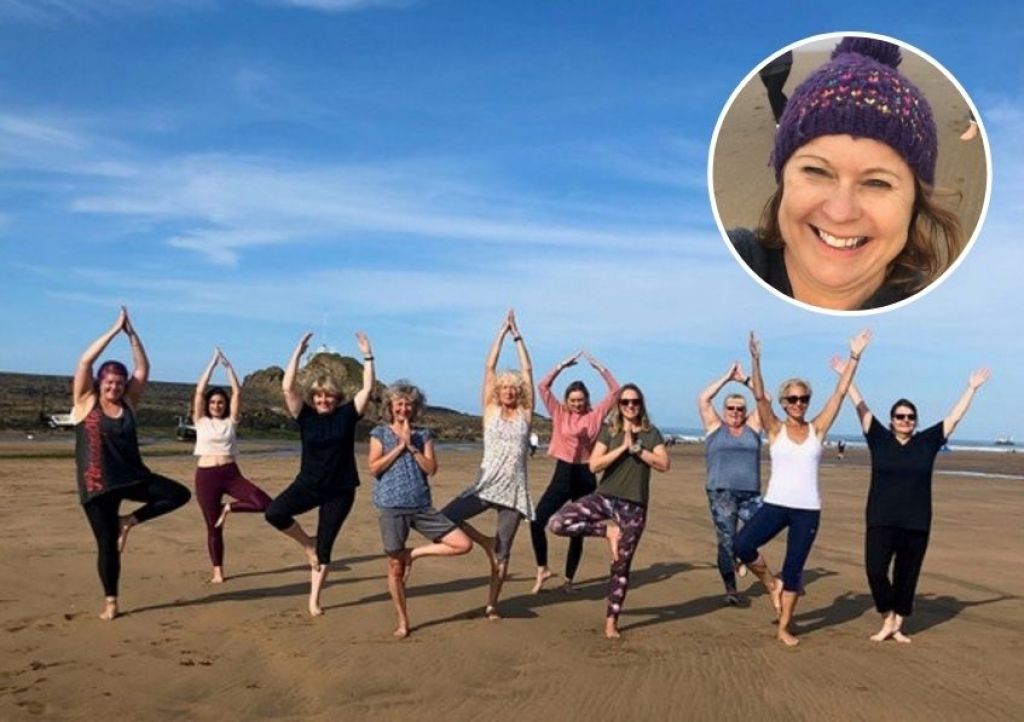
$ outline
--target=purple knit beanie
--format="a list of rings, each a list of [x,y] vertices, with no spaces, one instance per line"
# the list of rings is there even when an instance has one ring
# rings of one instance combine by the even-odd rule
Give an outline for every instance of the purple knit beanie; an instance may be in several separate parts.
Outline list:
[[[920,90],[896,70],[902,59],[900,49],[891,43],[871,38],[845,36],[832,53],[831,60],[812,73],[793,93],[787,103],[775,136],[775,146],[770,160],[779,181],[784,163],[801,146],[819,136],[841,134],[870,138],[888,144],[903,158],[918,179],[929,185],[933,184],[937,152],[937,132],[931,108]]]

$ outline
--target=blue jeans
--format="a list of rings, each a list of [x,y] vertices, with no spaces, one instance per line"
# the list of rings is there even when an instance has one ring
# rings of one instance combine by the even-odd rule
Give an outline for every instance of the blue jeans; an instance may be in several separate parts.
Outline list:
[[[777,536],[783,529],[788,527],[786,554],[782,569],[783,589],[790,592],[799,592],[802,585],[802,572],[817,533],[820,519],[820,510],[798,509],[765,503],[737,535],[734,548],[737,556],[742,562],[748,565],[756,561],[759,555],[758,548]]]

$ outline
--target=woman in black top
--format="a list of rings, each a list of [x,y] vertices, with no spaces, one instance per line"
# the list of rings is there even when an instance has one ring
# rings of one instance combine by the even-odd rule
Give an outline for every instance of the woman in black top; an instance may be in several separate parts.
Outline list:
[[[354,455],[354,436],[356,423],[363,415],[375,381],[372,348],[365,334],[357,331],[356,340],[364,361],[362,386],[349,403],[342,403],[343,396],[337,381],[325,372],[313,379],[304,395],[297,381],[299,364],[313,334],[306,332],[295,348],[283,376],[282,385],[286,406],[299,425],[302,444],[300,469],[295,481],[271,502],[265,513],[266,521],[303,546],[311,566],[311,584],[308,608],[312,616],[321,616],[320,593],[327,575],[333,544],[352,507],[359,482]],[[293,516],[319,508],[318,526],[315,538],[308,535]]]
[[[975,392],[990,376],[990,370],[983,368],[971,374],[965,391],[944,420],[918,433],[916,407],[907,399],[899,399],[891,406],[889,427],[885,428],[872,414],[856,386],[851,384],[849,394],[855,405],[871,455],[871,481],[866,512],[865,564],[869,583],[877,610],[883,617],[882,628],[870,638],[875,642],[890,638],[908,644],[911,639],[901,632],[903,619],[911,614],[914,594],[927,546],[931,521],[932,473],[936,456],[968,409]],[[833,360],[833,368],[840,372],[844,363]]]
[[[183,485],[152,472],[145,465],[140,456],[133,408],[138,402],[148,379],[149,363],[141,341],[130,320],[126,308],[122,306],[115,323],[84,351],[78,362],[73,381],[73,413],[76,435],[76,466],[79,497],[97,542],[99,575],[105,592],[105,603],[99,618],[109,621],[118,615],[118,586],[121,567],[120,558],[132,527],[172,511],[188,502],[191,493]],[[102,363],[94,379],[92,368],[94,362],[116,336],[123,332],[128,339],[132,350],[134,369],[130,375],[122,362],[110,360]],[[144,503],[123,517],[119,512],[121,502],[126,499]]]

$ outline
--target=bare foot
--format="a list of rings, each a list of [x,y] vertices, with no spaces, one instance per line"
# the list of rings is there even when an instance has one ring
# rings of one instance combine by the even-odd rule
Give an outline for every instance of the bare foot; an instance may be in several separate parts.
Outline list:
[[[227,517],[231,511],[231,507],[230,502],[224,502],[221,513],[215,523],[214,528],[221,528],[226,521]]]
[[[606,620],[604,633],[607,639],[619,639],[621,635],[618,628],[616,619],[612,617],[608,617]]]
[[[501,617],[497,610],[495,606],[491,605],[487,605],[484,612],[485,616],[488,620],[493,621],[500,620]]]
[[[746,576],[748,572],[748,568],[745,564],[739,563],[736,567],[736,574],[741,578]]]
[[[303,547],[312,571],[317,572],[320,570],[320,562],[314,545],[305,545]]]
[[[225,580],[222,569],[221,567],[214,567],[212,576],[209,583],[218,584],[223,583]]]
[[[969,141],[975,138],[978,134],[978,126],[977,121],[971,120],[966,130],[960,135],[960,140],[965,141]]]
[[[899,630],[899,629],[893,631],[892,638],[899,643],[909,644],[913,641]]]
[[[782,601],[783,583],[778,579],[774,577],[772,585],[769,589],[769,596],[771,604],[777,617],[781,616],[782,608]]]
[[[537,594],[541,591],[545,582],[555,575],[546,567],[539,567],[537,573],[535,583],[531,589],[531,593]]]
[[[109,598],[105,600],[103,609],[99,616],[101,620],[109,621],[118,616],[118,607],[116,599]]]
[[[779,629],[777,636],[778,640],[784,643],[788,647],[796,647],[799,643],[799,639],[794,636],[784,629]]]
[[[869,637],[870,640],[876,642],[882,642],[892,636],[894,631],[888,622],[885,622],[880,631]]]
[[[311,616],[315,617],[322,616],[324,613],[323,609],[319,606],[318,600],[314,600],[312,595],[309,600],[308,607],[309,612]]]
[[[399,639],[403,639],[408,637],[410,632],[406,625],[399,625],[393,632],[393,636]]]
[[[411,575],[412,568],[415,557],[413,555],[413,550],[406,549],[403,550],[402,559],[404,572],[403,573],[403,584],[407,584]]]
[[[606,538],[610,547],[612,560],[614,562],[618,562],[620,557],[619,552],[619,543],[621,536],[621,528],[616,524],[609,522],[606,526]]]
[[[126,546],[129,532],[134,525],[137,524],[133,516],[129,515],[130,516],[123,516],[119,518],[119,534],[117,544],[118,552],[123,553]]]
[[[574,594],[578,591],[574,585],[572,579],[567,579],[563,584],[560,589],[562,593],[567,595]]]

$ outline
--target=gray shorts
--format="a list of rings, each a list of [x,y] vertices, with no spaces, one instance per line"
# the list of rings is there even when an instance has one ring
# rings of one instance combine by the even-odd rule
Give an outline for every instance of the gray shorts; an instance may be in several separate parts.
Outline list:
[[[437,542],[456,528],[455,524],[431,506],[419,508],[378,508],[378,521],[385,552],[391,554],[404,550],[410,529],[414,529],[433,542]]]
[[[456,497],[442,509],[441,513],[456,524],[460,525],[467,520],[490,509],[497,510],[496,547],[496,558],[502,562],[507,562],[510,557],[512,545],[522,516],[519,511],[484,500],[475,494]]]

